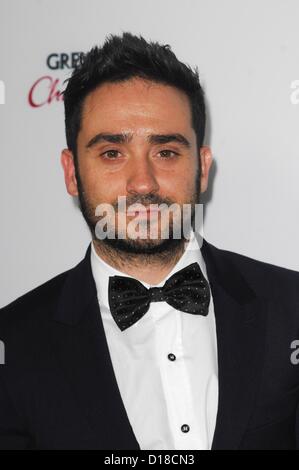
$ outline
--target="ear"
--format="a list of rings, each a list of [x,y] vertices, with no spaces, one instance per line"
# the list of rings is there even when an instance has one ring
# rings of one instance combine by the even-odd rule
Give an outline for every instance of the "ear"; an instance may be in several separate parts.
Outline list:
[[[71,196],[78,196],[78,189],[77,182],[75,174],[75,166],[73,154],[69,149],[63,149],[61,155],[61,164],[63,168],[64,173],[65,185],[66,185],[67,191]]]
[[[208,186],[208,180],[209,172],[212,162],[213,159],[211,151],[209,147],[207,146],[202,146],[200,149],[200,155],[201,175],[201,193],[205,192]]]

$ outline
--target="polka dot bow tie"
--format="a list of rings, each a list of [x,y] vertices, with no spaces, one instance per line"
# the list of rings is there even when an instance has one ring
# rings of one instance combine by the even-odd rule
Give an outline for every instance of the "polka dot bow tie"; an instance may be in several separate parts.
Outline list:
[[[148,311],[151,302],[156,302],[165,301],[175,309],[192,314],[206,316],[208,313],[208,309],[210,301],[210,289],[208,283],[201,270],[198,263],[195,262],[172,275],[165,283],[162,287],[152,287],[148,289],[140,282],[133,278],[121,276],[109,276],[108,296],[111,313],[118,327],[123,331],[138,321]]]

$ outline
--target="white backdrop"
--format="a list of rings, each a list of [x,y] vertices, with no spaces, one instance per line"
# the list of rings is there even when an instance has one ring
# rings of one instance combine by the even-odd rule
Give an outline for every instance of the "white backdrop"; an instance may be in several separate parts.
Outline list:
[[[299,75],[299,0],[161,0],[0,0],[0,79],[5,85],[5,104],[0,104],[1,134],[0,184],[1,224],[0,306],[76,264],[84,255],[90,239],[84,220],[65,189],[60,162],[60,151],[65,145],[63,103],[52,98],[51,102],[38,107],[29,106],[28,93],[37,80],[46,76],[34,89],[33,98],[36,105],[48,99],[50,81],[59,80],[55,88],[63,89],[62,81],[71,73],[69,69],[50,69],[47,65],[48,55],[86,51],[96,44],[101,44],[107,34],[128,31],[170,45],[180,60],[198,67],[209,105],[209,128],[205,142],[213,147],[214,163],[210,187],[206,197],[205,238],[217,246],[277,265],[299,270],[299,255],[297,247],[299,236],[298,208],[299,204],[299,94],[297,90]]]

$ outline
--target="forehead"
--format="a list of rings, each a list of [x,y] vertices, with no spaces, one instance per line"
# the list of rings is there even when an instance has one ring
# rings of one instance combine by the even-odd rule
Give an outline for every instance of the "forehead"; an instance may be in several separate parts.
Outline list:
[[[89,135],[105,128],[116,131],[127,130],[137,133],[147,129],[156,130],[191,132],[192,123],[190,103],[188,97],[185,93],[174,87],[138,78],[134,78],[124,82],[116,83],[104,83],[89,94],[84,101],[82,112],[81,127],[82,132]]]

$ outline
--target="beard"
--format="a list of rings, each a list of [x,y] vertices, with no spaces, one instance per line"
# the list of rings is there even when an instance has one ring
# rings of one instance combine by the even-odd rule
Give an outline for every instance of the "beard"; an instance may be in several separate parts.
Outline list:
[[[147,237],[143,238],[120,237],[117,223],[113,224],[113,233],[116,235],[112,237],[107,236],[103,239],[99,239],[96,234],[96,226],[99,220],[95,213],[96,207],[92,202],[82,182],[77,165],[76,166],[76,176],[78,191],[79,206],[82,214],[88,226],[95,244],[100,250],[104,250],[108,255],[116,260],[118,255],[123,261],[143,260],[145,262],[167,262],[182,253],[184,249],[184,245],[188,240],[188,234],[183,226],[183,219],[179,218],[179,223],[173,216],[168,218],[168,229],[166,238],[163,237],[163,228],[157,229],[160,234],[157,238],[151,238],[147,229]],[[168,208],[172,204],[178,204],[168,198],[161,198],[158,194],[152,193],[139,195],[127,196],[126,200],[127,208],[131,205],[139,203],[147,207],[151,204],[166,204]],[[187,201],[182,204],[190,204],[190,225],[194,231],[195,214],[196,206],[200,201],[200,170],[198,169],[196,173],[193,192]],[[117,217],[118,214],[118,202],[111,203]],[[149,220],[143,220],[141,225],[148,224]],[[183,213],[181,204],[181,214]]]

